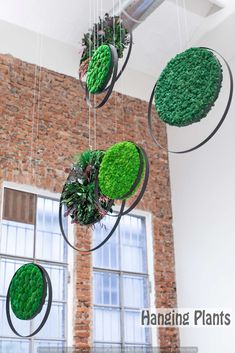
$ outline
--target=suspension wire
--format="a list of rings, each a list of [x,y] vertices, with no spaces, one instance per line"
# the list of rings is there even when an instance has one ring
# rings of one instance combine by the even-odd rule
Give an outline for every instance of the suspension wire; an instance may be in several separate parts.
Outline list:
[[[176,0],[176,6],[177,14],[178,28],[179,44],[179,50],[182,51],[183,49],[182,32],[181,22],[180,13],[180,0]]]
[[[186,43],[185,47],[187,47],[188,44],[190,39],[189,29],[188,22],[187,11],[186,4],[185,0],[181,0],[183,1],[183,6],[184,18],[185,34],[186,39]]]
[[[89,119],[88,121],[89,139],[89,149],[92,150],[93,148],[91,142],[91,108],[92,107],[88,106],[88,115]],[[91,36],[92,32],[92,15],[91,0],[89,0],[89,33]],[[92,48],[91,47],[91,42],[89,39],[89,61],[91,57]],[[90,99],[90,95],[91,95],[89,91],[89,101]]]

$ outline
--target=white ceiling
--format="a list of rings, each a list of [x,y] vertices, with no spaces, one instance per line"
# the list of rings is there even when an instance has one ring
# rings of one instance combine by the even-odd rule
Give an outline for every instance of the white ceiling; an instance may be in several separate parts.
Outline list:
[[[165,0],[165,2],[148,17],[134,32],[134,40],[135,44],[129,65],[131,69],[148,74],[152,76],[156,76],[161,68],[168,59],[187,46],[188,42],[210,10],[212,5],[208,0]],[[42,33],[51,38],[53,38],[79,48],[82,35],[91,25],[96,20],[97,16],[101,15],[113,8],[117,1],[115,0],[10,0],[0,0],[0,19],[10,22],[33,31]]]

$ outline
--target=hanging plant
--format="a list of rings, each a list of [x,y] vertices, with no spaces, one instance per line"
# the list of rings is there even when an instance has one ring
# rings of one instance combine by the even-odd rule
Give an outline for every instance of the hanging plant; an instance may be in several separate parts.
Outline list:
[[[118,58],[122,58],[124,50],[129,44],[130,40],[127,29],[123,25],[122,21],[118,15],[113,17],[106,13],[103,19],[99,18],[99,22],[94,24],[90,32],[84,34],[82,41],[82,46],[83,50],[81,59],[80,63],[82,63],[88,59],[89,60],[91,58],[98,47],[104,44],[113,44],[116,49],[118,54]]]
[[[112,199],[126,199],[132,196],[138,188],[142,179],[144,175],[144,167],[142,166],[141,176],[137,184],[133,189],[133,186],[137,179],[140,172],[141,162],[143,158],[141,154],[134,143],[128,141],[124,141],[116,144],[110,147],[107,151],[102,161],[99,173],[99,186],[102,193],[108,197]]]
[[[112,74],[111,55],[110,47],[107,45],[101,45],[96,51],[93,56],[89,64],[87,74],[87,88],[90,93],[94,94],[99,92],[103,90],[106,86],[109,81],[111,74]]]
[[[101,220],[108,211],[112,212],[110,203],[110,199],[99,193],[99,201],[102,206],[102,211],[95,201],[95,197],[94,193],[95,189],[95,179],[100,167],[101,162],[105,152],[100,150],[94,151],[88,150],[76,157],[76,161],[65,185],[61,197],[61,203],[66,206],[65,216],[71,215],[72,223],[77,223],[81,225],[91,225]]]
[[[191,48],[177,55],[165,67],[155,85],[150,98],[148,109],[148,119],[149,131],[155,144],[167,152],[180,154],[190,152],[199,148],[208,142],[216,133],[225,119],[231,105],[233,94],[233,78],[231,69],[224,57],[214,50],[209,48],[200,47],[196,48]],[[158,141],[155,135],[153,127],[151,110],[153,101],[155,103],[155,107],[159,118],[164,122],[172,126],[181,127],[187,126],[200,121],[205,118],[215,103],[219,95],[222,85],[223,75],[223,71],[221,63],[219,59],[222,59],[228,71],[229,75],[230,91],[226,107],[217,125],[207,137],[195,146],[182,150],[173,150],[163,147]]]
[[[15,273],[10,283],[7,294],[6,307],[6,315],[10,327],[15,334],[20,337],[31,337],[37,334],[45,324],[48,318],[51,309],[52,301],[52,288],[50,279],[48,274],[42,266],[32,263],[21,266]],[[21,320],[31,320],[37,316],[42,310],[47,296],[48,296],[46,311],[42,320],[37,329],[32,333],[30,335],[24,336],[17,332],[11,320],[10,306],[15,317]]]
[[[206,116],[214,104],[219,94],[223,77],[221,64],[212,52],[203,48],[191,48],[179,54],[168,63],[157,82],[155,90],[155,101],[156,109],[160,119],[169,124],[180,127],[189,125],[199,121]]]

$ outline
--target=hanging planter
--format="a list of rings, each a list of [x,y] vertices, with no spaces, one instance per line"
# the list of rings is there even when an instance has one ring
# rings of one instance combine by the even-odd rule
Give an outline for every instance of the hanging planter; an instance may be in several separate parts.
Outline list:
[[[226,109],[219,123],[210,135],[203,141],[197,145],[187,150],[179,151],[167,151],[174,153],[184,153],[192,151],[200,147],[213,137],[219,128],[224,120],[231,104],[233,89],[233,80],[231,71],[229,66],[223,57],[213,50],[208,48],[198,47],[200,48],[191,48],[179,54],[168,63],[156,83],[151,95],[148,111],[148,120],[150,133],[155,143],[160,147],[164,149],[158,142],[153,131],[151,110],[153,101],[154,101],[157,114],[160,120],[172,126],[181,127],[188,126],[197,122],[206,117],[209,112],[214,105],[219,95],[222,86],[223,74],[222,66],[219,60],[215,54],[222,58],[229,72],[230,80],[230,93]]]
[[[103,19],[100,18],[98,23],[94,24],[92,30],[84,35],[82,42],[83,51],[80,63],[79,74],[80,83],[86,94],[86,101],[89,106],[95,108],[100,108],[106,103],[112,93],[115,82],[119,79],[125,68],[129,60],[132,48],[132,33],[128,33],[127,29],[123,26],[122,21],[119,16],[110,17],[107,13]],[[122,58],[124,50],[129,46],[127,55],[122,67],[118,73],[118,60]],[[94,95],[105,93],[104,97],[97,105],[94,101]],[[82,80],[87,75],[85,86]]]
[[[143,148],[128,141],[115,144],[105,152],[101,151],[86,151],[72,170],[64,186],[61,196],[59,211],[59,222],[62,235],[69,246],[78,251],[88,253],[98,249],[108,241],[117,228],[122,216],[127,214],[136,207],[142,198],[147,186],[149,174],[149,164],[147,156]],[[74,223],[78,223],[84,225],[93,225],[99,221],[106,215],[116,217],[115,224],[109,233],[101,243],[95,247],[86,251],[78,248],[69,242],[68,238],[63,226],[62,207],[64,204],[68,207],[65,217],[70,214]],[[126,200],[136,193],[143,181],[142,186],[139,194],[130,206],[125,211],[125,206]],[[112,214],[112,207],[116,199],[122,200],[120,211],[116,214]],[[89,187],[89,196],[82,192],[84,185]],[[89,153],[91,158],[87,157]],[[90,223],[91,219],[94,222]]]
[[[31,337],[37,334],[45,324],[48,318],[51,309],[52,299],[52,288],[50,279],[48,274],[44,268],[33,263],[23,265],[19,268],[13,277],[9,286],[7,294],[6,309],[6,314],[9,325],[15,334],[20,337]],[[37,316],[41,311],[48,293],[48,302],[46,311],[43,320],[39,326],[31,335],[23,336],[17,332],[12,323],[10,312],[10,306],[14,315],[20,320],[31,320]]]
[[[74,222],[83,226],[92,225],[102,220],[102,218],[106,215],[108,211],[112,212],[111,205],[112,207],[112,201],[99,192],[99,201],[101,202],[103,211],[102,212],[96,203],[94,189],[95,191],[95,179],[100,167],[101,162],[105,152],[98,150],[95,151],[87,150],[77,157],[77,160],[72,169],[69,175],[62,191],[60,203],[66,207],[65,216],[70,216],[73,224]]]

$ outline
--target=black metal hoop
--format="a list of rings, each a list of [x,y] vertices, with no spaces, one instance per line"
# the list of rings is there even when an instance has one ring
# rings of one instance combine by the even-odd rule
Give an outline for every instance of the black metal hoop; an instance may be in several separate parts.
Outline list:
[[[113,227],[109,233],[101,243],[97,246],[93,248],[87,250],[83,250],[78,248],[71,244],[64,230],[62,218],[62,195],[60,199],[59,212],[59,222],[61,233],[65,241],[70,247],[79,252],[83,253],[88,254],[98,249],[104,245],[111,237],[115,231],[120,222],[122,214],[120,212],[120,214],[115,223]],[[121,211],[122,213],[125,207],[125,201],[123,201],[121,207]]]
[[[109,72],[108,75],[106,84],[109,82],[110,78],[112,76],[110,84],[104,97],[101,101],[101,102],[97,104],[93,104],[90,99],[91,95],[92,94],[88,91],[87,84],[86,86],[86,101],[89,107],[96,109],[101,107],[107,102],[109,98],[112,93],[116,80],[118,68],[118,56],[116,48],[112,45],[111,44],[107,45],[109,46],[111,54],[111,62],[110,67],[111,71]],[[93,95],[94,97],[97,95],[106,92],[102,90]],[[110,73],[110,72],[111,72],[111,76]]]
[[[117,82],[121,76],[125,69],[129,61],[132,50],[133,44],[133,36],[132,32],[129,32],[130,38],[130,40],[127,55],[122,67],[118,73],[116,77],[115,83],[116,82]],[[86,83],[82,81],[80,74],[79,73],[79,77],[80,85],[84,92],[86,91]],[[102,91],[103,93],[109,89],[109,86]]]
[[[8,323],[11,329],[18,337],[25,338],[29,338],[35,336],[42,329],[46,322],[49,316],[51,310],[52,302],[52,286],[50,278],[46,270],[41,266],[37,264],[33,264],[39,268],[43,276],[43,280],[47,283],[48,291],[48,302],[46,311],[43,319],[38,327],[32,334],[28,335],[22,335],[18,333],[13,324],[11,319],[10,310],[10,287],[13,279],[16,274],[13,277],[9,286],[6,299],[6,315]],[[33,316],[30,320],[34,318],[39,312]],[[44,306],[45,297],[42,300]]]
[[[201,47],[202,49],[206,49],[217,54],[224,62],[227,68],[229,74],[230,84],[230,91],[226,107],[219,122],[212,132],[211,132],[207,138],[206,138],[201,142],[195,146],[191,148],[184,150],[178,151],[170,150],[162,146],[158,141],[155,135],[153,129],[152,118],[151,109],[152,111],[152,106],[156,84],[155,85],[151,94],[151,95],[148,108],[148,124],[149,132],[152,138],[154,143],[160,148],[164,150],[169,153],[176,154],[182,154],[191,152],[198,149],[199,148],[206,144],[216,133],[220,128],[224,121],[227,115],[231,105],[233,94],[233,77],[232,72],[230,66],[224,57],[219,53],[215,50],[210,48],[205,47]]]
[[[129,213],[136,207],[143,197],[146,190],[148,184],[149,174],[149,161],[147,155],[145,151],[142,147],[136,145],[137,148],[139,152],[140,157],[140,161],[142,157],[142,166],[139,170],[137,178],[131,189],[131,191],[129,191],[127,195],[131,195],[131,194],[135,189],[141,180],[143,169],[145,167],[145,172],[144,181],[140,192],[135,201],[129,206],[127,210],[123,211],[121,210],[117,213],[113,215],[114,214],[108,214],[108,216],[115,217],[123,216],[128,214]],[[101,210],[106,211],[102,207],[101,203],[99,201],[98,188],[99,190],[98,181],[98,174],[95,181],[95,192],[96,202],[98,206]],[[145,161],[145,165],[144,164]]]

